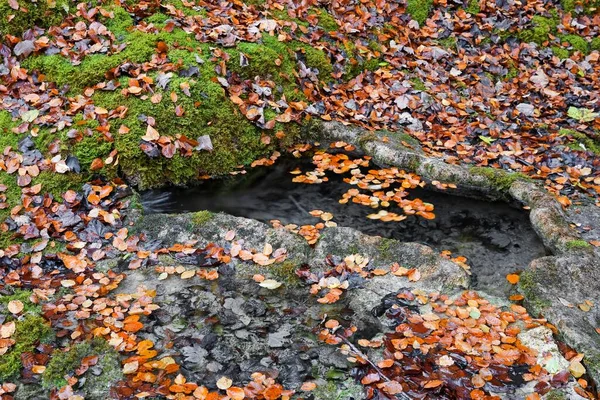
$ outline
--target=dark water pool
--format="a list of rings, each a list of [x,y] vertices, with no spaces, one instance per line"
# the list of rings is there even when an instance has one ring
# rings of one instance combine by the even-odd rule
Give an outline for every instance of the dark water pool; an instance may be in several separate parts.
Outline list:
[[[510,287],[505,278],[506,274],[525,269],[530,261],[546,254],[544,247],[532,228],[526,211],[514,208],[505,203],[480,201],[421,189],[411,191],[411,197],[417,197],[434,205],[436,218],[430,221],[413,215],[400,222],[384,222],[365,218],[374,211],[367,207],[355,204],[341,204],[337,201],[350,186],[335,174],[327,174],[331,181],[320,184],[307,184],[293,183],[290,171],[298,167],[303,171],[312,170],[311,160],[284,159],[269,167],[259,167],[249,170],[247,174],[234,176],[226,179],[205,181],[201,185],[188,188],[170,188],[157,191],[148,191],[142,194],[142,201],[147,212],[177,213],[207,210],[256,219],[267,223],[275,218],[286,224],[314,224],[320,221],[307,212],[318,209],[332,213],[338,225],[352,227],[367,234],[426,244],[440,251],[449,249],[454,255],[466,256],[471,267],[473,287],[498,295],[506,294]]]

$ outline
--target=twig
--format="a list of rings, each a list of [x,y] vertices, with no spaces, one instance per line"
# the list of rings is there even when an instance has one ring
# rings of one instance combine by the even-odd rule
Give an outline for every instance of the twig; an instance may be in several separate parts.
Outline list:
[[[298,200],[294,199],[290,194],[288,197],[300,211],[306,214],[310,213],[302,207],[297,201]]]

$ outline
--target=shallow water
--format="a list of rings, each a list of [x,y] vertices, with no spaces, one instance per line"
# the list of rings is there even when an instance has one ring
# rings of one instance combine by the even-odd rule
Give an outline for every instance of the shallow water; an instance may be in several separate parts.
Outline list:
[[[205,210],[224,212],[265,222],[275,219],[281,220],[283,224],[316,224],[320,220],[307,213],[316,209],[331,212],[337,225],[352,227],[367,234],[426,244],[438,250],[450,250],[454,256],[466,256],[471,267],[473,287],[498,295],[505,294],[511,289],[505,278],[507,274],[525,269],[531,260],[546,255],[546,251],[530,224],[527,212],[513,207],[503,202],[486,202],[420,189],[411,191],[411,198],[418,197],[427,202],[434,204],[436,218],[430,221],[413,215],[400,222],[383,222],[365,218],[374,210],[358,204],[342,204],[338,202],[344,192],[351,186],[343,182],[341,177],[332,173],[327,175],[331,181],[320,184],[309,184],[293,183],[290,171],[298,167],[304,171],[313,169],[309,159],[284,159],[269,167],[259,167],[249,170],[247,174],[234,176],[226,179],[205,181],[198,186],[187,188],[170,188],[142,193],[142,202],[148,213],[178,213]]]

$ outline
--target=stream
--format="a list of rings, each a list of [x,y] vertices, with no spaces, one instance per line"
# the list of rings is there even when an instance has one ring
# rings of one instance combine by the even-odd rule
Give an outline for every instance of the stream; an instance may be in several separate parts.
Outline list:
[[[328,172],[329,182],[318,184],[293,183],[290,171],[299,168],[303,171],[314,169],[310,158],[295,159],[290,157],[278,160],[274,166],[250,168],[247,173],[221,179],[207,180],[196,186],[186,188],[176,187],[142,192],[142,202],[146,213],[180,213],[206,210],[255,219],[266,223],[277,218],[284,224],[316,224],[320,220],[307,213],[312,210],[322,210],[333,214],[335,222],[340,226],[351,227],[370,235],[377,235],[402,241],[423,243],[439,251],[448,250],[452,252],[452,257],[464,256],[471,267],[471,287],[500,296],[511,292],[511,285],[505,280],[507,274],[523,270],[534,259],[547,255],[545,248],[530,224],[527,211],[512,207],[508,203],[482,201],[419,188],[410,191],[409,198],[419,198],[434,205],[435,220],[428,220],[412,215],[400,222],[385,222],[366,218],[374,209],[353,203],[341,204],[337,201],[351,187],[338,175]]]

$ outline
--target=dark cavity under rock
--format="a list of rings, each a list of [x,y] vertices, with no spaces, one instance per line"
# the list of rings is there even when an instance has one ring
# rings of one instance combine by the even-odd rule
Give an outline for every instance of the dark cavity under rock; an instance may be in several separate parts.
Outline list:
[[[419,198],[434,205],[436,218],[430,221],[413,215],[400,222],[384,222],[366,218],[374,209],[356,204],[341,204],[337,201],[352,186],[344,182],[341,176],[328,172],[329,182],[318,184],[293,183],[291,171],[298,167],[304,172],[314,169],[310,159],[282,159],[271,167],[259,167],[251,170],[246,174],[219,180],[210,180],[192,188],[172,188],[142,193],[142,201],[147,213],[178,213],[205,210],[221,212],[266,222],[276,219],[285,224],[316,224],[320,220],[309,215],[310,210],[321,210],[332,213],[338,225],[355,228],[366,234],[380,236],[406,242],[418,242],[430,246],[439,251],[448,250],[455,256],[466,256],[472,272],[472,287],[497,295],[505,294],[511,289],[505,278],[507,274],[526,269],[531,260],[547,255],[546,250],[531,225],[526,211],[514,208],[507,203],[483,201],[420,189],[410,191],[410,198]],[[390,206],[389,211],[403,212]],[[386,252],[383,244],[381,251]]]

